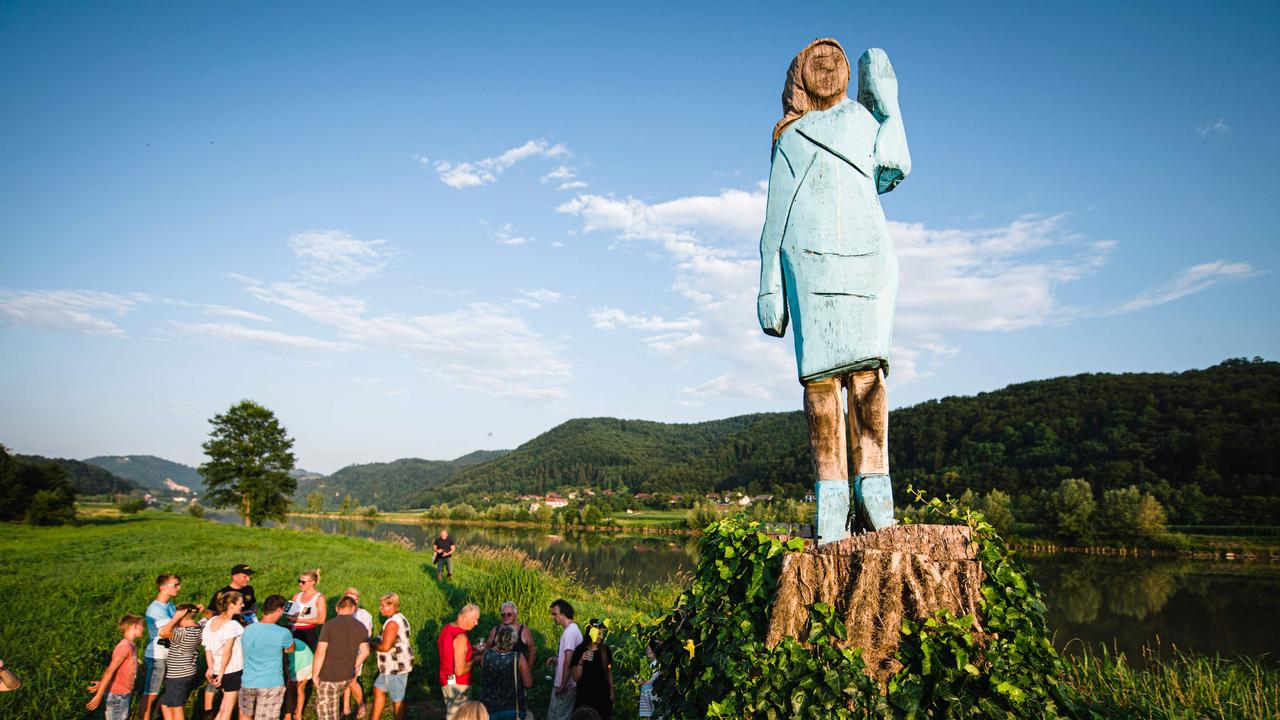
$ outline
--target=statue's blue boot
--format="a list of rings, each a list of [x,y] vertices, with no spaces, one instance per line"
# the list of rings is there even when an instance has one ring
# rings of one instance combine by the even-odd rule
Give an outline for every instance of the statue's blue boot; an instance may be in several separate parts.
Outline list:
[[[876,531],[895,525],[892,491],[889,474],[870,474],[857,476],[854,483],[854,491],[858,516],[862,529],[869,531]]]
[[[849,537],[847,525],[850,504],[849,497],[849,483],[845,480],[817,480],[815,494],[817,502],[817,524],[815,530],[815,544],[822,545],[841,540]]]

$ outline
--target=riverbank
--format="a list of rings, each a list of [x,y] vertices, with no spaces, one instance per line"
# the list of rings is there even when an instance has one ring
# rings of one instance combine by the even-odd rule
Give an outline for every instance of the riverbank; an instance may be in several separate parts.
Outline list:
[[[333,603],[342,589],[353,584],[368,598],[393,590],[401,595],[419,665],[410,676],[409,716],[434,719],[443,716],[435,676],[435,637],[465,601],[482,606],[481,633],[497,622],[496,611],[501,602],[512,598],[522,609],[521,620],[532,627],[540,658],[552,653],[558,633],[544,611],[550,601],[563,595],[578,608],[578,619],[611,618],[617,627],[666,613],[680,590],[674,584],[584,589],[564,566],[544,566],[512,550],[478,550],[458,559],[453,582],[437,583],[426,555],[385,541],[326,535],[314,531],[222,525],[176,514],[150,511],[137,515],[86,519],[80,526],[48,528],[0,524],[0,592],[25,601],[11,604],[0,627],[0,657],[25,680],[22,692],[0,694],[0,718],[79,717],[85,698],[79,691],[100,672],[106,653],[117,639],[116,620],[126,612],[140,613],[154,594],[154,577],[161,572],[177,572],[184,578],[182,601],[207,602],[209,593],[225,583],[228,568],[243,561],[260,570],[253,581],[260,599],[271,593],[292,594],[298,570],[318,566],[323,571],[320,586]],[[1064,657],[1064,673],[1099,716],[1170,717],[1159,708],[1187,708],[1196,717],[1232,718],[1273,717],[1280,711],[1280,670],[1247,661],[1159,658],[1150,670],[1095,652]],[[634,709],[634,686],[619,675],[619,713]],[[548,684],[535,672],[533,708],[545,708]],[[619,668],[638,658],[624,658],[620,648]],[[372,668],[367,668],[364,682],[372,682]]]
[[[1156,557],[1213,560],[1232,560],[1280,562],[1280,539],[1264,538],[1244,538],[1226,535],[1177,534],[1178,542],[1192,547],[1149,547],[1113,544],[1078,546],[1063,544],[1048,538],[1012,536],[1008,541],[1010,547],[1024,552],[1088,554],[1127,557]],[[377,516],[345,515],[334,513],[289,513],[291,517],[349,521],[400,522],[443,527],[457,526],[527,528],[566,531],[653,535],[701,536],[701,530],[680,526],[684,521],[685,514],[671,511],[656,511],[612,517],[613,523],[600,525],[557,525],[527,521],[502,521],[474,519],[433,518],[423,512],[381,512]]]

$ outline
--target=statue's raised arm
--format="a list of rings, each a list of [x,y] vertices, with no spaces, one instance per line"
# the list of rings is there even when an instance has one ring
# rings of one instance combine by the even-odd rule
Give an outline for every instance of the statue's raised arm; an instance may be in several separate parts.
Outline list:
[[[877,191],[882,194],[890,191],[910,173],[911,161],[898,99],[898,83],[896,75],[885,51],[878,48],[871,48],[862,54],[858,64],[858,102],[871,112],[880,125],[875,145],[874,157]]]

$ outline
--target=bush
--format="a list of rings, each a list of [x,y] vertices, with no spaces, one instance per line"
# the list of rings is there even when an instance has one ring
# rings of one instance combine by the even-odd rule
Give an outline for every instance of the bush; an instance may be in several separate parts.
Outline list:
[[[189,504],[187,508],[187,513],[193,517],[202,518],[205,516],[206,511],[203,505],[202,505],[194,501]]]
[[[1050,499],[1049,513],[1054,533],[1062,539],[1071,542],[1086,542],[1091,539],[1094,533],[1093,516],[1096,505],[1091,486],[1088,482],[1082,479],[1065,479],[1059,486]]]
[[[785,544],[760,532],[761,525],[736,516],[711,523],[700,541],[701,559],[691,588],[680,596],[673,611],[645,634],[661,643],[660,673],[655,688],[660,713],[668,717],[746,718],[1058,718],[1067,703],[1059,684],[1060,664],[1049,638],[1042,595],[1021,564],[1014,560],[996,530],[980,515],[934,499],[925,505],[933,522],[969,523],[986,575],[982,585],[982,625],[989,634],[978,640],[972,617],[954,618],[943,612],[923,623],[905,622],[897,659],[904,668],[890,679],[886,693],[865,672],[860,649],[838,647],[845,638],[845,627],[830,607],[819,602],[810,609],[811,626],[804,645],[789,637],[770,649],[764,643],[770,609],[784,556],[804,548],[799,538]]]
[[[117,508],[121,513],[129,515],[135,514],[147,508],[147,503],[145,499],[136,497],[124,500],[117,505]]]
[[[27,509],[26,518],[27,523],[37,525],[60,525],[74,522],[76,515],[74,504],[74,494],[68,490],[54,489],[56,490],[41,490],[35,493]]]

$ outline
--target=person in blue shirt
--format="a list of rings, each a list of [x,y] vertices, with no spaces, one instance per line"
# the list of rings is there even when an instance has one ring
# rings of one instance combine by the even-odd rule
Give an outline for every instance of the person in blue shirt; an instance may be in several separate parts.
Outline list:
[[[247,626],[240,640],[242,647],[244,662],[240,695],[238,701],[240,717],[255,720],[278,720],[285,697],[286,685],[283,669],[284,654],[293,652],[294,645],[292,633],[286,628],[276,624],[284,614],[286,599],[279,595],[271,595],[264,600],[260,609],[259,622]]]
[[[148,634],[148,640],[144,654],[144,679],[141,686],[143,698],[142,715],[143,720],[150,720],[157,703],[165,675],[168,646],[159,643],[161,630],[172,623],[177,608],[171,600],[178,595],[181,585],[181,579],[177,574],[165,573],[156,578],[157,593],[156,598],[149,604],[144,617]]]

